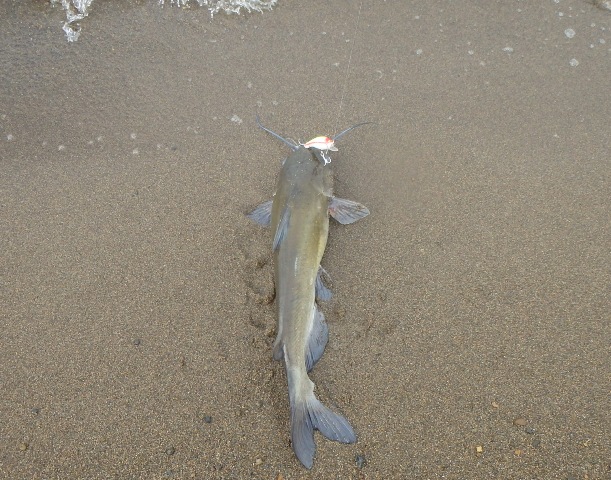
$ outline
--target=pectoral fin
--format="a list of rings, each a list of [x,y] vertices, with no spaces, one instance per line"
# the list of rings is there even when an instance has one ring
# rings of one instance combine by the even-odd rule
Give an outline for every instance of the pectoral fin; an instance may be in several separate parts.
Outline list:
[[[366,216],[370,213],[366,206],[350,200],[343,199],[336,197],[331,197],[329,205],[329,214],[336,220],[342,224],[351,224]]]
[[[271,221],[272,208],[273,200],[270,200],[261,204],[248,214],[246,216],[260,225],[266,227],[270,225]]]
[[[276,250],[280,245],[287,231],[290,220],[290,212],[286,207],[282,213],[274,238],[273,244],[272,251],[276,251]]]

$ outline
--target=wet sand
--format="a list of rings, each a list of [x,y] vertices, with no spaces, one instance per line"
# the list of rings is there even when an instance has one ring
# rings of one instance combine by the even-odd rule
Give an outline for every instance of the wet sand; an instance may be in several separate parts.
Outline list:
[[[159,8],[156,3],[100,2],[94,5],[78,42],[66,43],[61,31],[62,11],[30,3],[0,3],[0,276],[0,478],[396,479],[605,479],[611,476],[609,422],[610,211],[609,60],[611,14],[582,0],[534,2],[364,2],[359,19],[359,2],[282,2],[270,13],[209,18],[206,9]],[[286,380],[282,364],[270,358],[275,321],[269,233],[248,221],[243,214],[270,197],[286,147],[255,127],[256,112],[271,129],[300,140],[337,131],[361,120],[377,121],[344,137],[334,158],[337,195],[363,202],[373,213],[351,227],[333,224],[323,264],[332,277],[333,300],[322,306],[330,326],[330,343],[312,375],[322,400],[345,414],[360,437],[354,446],[339,445],[317,436],[316,466],[308,473],[290,450]]]

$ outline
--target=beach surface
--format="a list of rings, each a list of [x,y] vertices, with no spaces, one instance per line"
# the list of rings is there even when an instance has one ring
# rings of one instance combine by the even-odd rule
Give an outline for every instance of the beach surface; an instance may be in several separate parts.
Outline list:
[[[211,17],[205,8],[160,7],[157,2],[95,1],[77,42],[67,42],[61,28],[65,15],[60,7],[32,1],[0,2],[0,479],[526,479],[601,480],[611,478],[610,408],[611,216],[610,119],[611,13],[601,4],[578,0],[463,2],[280,1],[271,12]],[[299,141],[334,133],[361,121],[375,121],[343,136],[333,157],[337,195],[364,203],[372,215],[351,226],[332,223],[323,265],[332,278],[333,300],[322,305],[331,335],[325,354],[312,373],[320,399],[346,416],[359,436],[356,445],[339,445],[318,435],[314,468],[309,472],[297,462],[290,445],[288,399],[284,366],[272,360],[271,347],[276,327],[270,233],[243,216],[273,194],[277,172],[289,149],[254,124],[257,112],[268,128]]]

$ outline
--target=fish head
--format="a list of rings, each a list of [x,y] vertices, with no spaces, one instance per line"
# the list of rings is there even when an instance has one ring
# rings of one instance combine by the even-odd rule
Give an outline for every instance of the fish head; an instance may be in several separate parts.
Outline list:
[[[302,145],[290,155],[286,159],[283,164],[281,176],[287,184],[291,184],[300,188],[312,188],[329,196],[332,190],[333,176],[333,171],[330,164],[325,162],[322,156],[322,151],[315,149],[309,149]]]
[[[296,175],[298,171],[302,174],[306,173],[314,175],[318,174],[319,170],[323,170],[325,164],[319,157],[321,150],[301,145],[284,160],[283,167],[284,170],[293,172]]]

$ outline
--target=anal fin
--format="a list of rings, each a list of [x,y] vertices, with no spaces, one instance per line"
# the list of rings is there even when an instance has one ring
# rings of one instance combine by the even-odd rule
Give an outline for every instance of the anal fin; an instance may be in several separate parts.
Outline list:
[[[328,328],[323,314],[315,304],[313,308],[314,310],[313,315],[314,315],[312,328],[306,349],[306,370],[309,372],[321,357],[328,341]]]
[[[332,292],[327,288],[322,279],[323,276],[328,278],[329,276],[327,272],[320,265],[319,267],[316,278],[315,287],[315,291],[316,299],[320,301],[329,301],[332,296]]]

